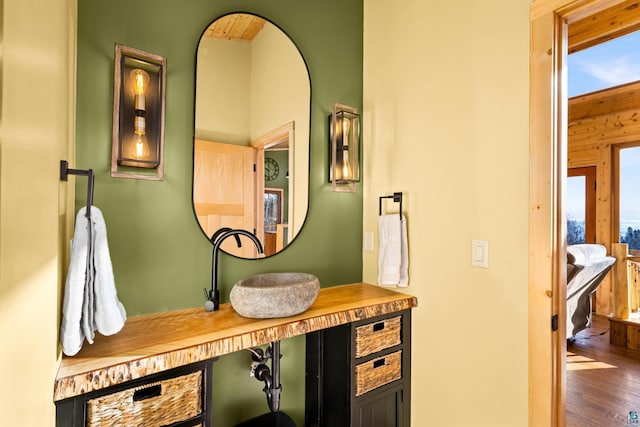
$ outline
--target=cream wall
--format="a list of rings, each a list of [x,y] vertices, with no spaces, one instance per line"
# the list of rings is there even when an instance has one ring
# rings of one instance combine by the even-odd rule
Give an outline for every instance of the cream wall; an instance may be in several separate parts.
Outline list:
[[[293,235],[298,233],[304,223],[305,215],[295,214],[307,212],[308,198],[310,88],[309,74],[299,51],[284,33],[273,25],[266,25],[254,40],[252,49],[251,98],[251,139],[253,140],[289,122],[294,121],[294,149],[289,151],[294,157],[293,168],[290,172],[290,190],[293,196],[293,202],[289,210],[289,220]]]
[[[410,286],[405,290],[419,298],[413,317],[412,418],[413,426],[526,426],[528,421],[527,368],[528,144],[528,80],[529,0],[498,0],[450,2],[415,0],[393,3],[380,0],[364,0],[364,107],[363,128],[364,188],[364,232],[373,231],[377,241],[378,197],[397,191],[404,192],[404,210],[408,219],[410,260]],[[489,240],[489,269],[474,268],[470,266],[471,239]],[[377,282],[377,253],[363,252],[363,281]],[[384,205],[395,208],[390,201]]]
[[[254,40],[252,48],[251,93],[251,138],[255,139],[292,120],[296,122],[296,133],[301,132],[300,138],[305,137],[308,141],[310,84],[308,73],[304,62],[298,50],[288,37],[279,29],[272,25],[266,25]]]
[[[195,128],[195,138],[247,146],[250,141],[250,114],[251,94],[249,85],[251,64],[251,44],[246,42],[206,38],[200,40],[197,54]]]
[[[0,0],[2,19],[0,43],[1,102],[0,119],[0,267],[0,424],[4,426],[54,426],[53,384],[58,364],[58,334],[60,298],[68,247],[69,225],[67,185],[59,182],[59,159],[72,159],[73,150],[76,23],[77,8],[75,0]]]

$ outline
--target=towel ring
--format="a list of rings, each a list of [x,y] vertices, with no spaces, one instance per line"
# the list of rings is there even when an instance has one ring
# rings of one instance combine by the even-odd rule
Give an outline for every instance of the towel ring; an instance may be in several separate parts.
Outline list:
[[[402,211],[403,213],[402,205],[402,201],[403,197],[402,192],[394,192],[393,195],[384,196],[380,196],[379,199],[379,216],[383,215],[382,214],[382,203],[383,199],[393,199],[393,202],[398,203],[399,203],[399,214],[402,219]]]

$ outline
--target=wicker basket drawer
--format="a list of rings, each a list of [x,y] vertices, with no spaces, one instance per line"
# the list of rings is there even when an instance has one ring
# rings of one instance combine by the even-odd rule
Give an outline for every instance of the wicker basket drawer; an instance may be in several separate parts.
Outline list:
[[[401,316],[387,319],[377,322],[370,323],[356,328],[355,336],[356,346],[356,358],[360,358],[396,345],[401,344]]]
[[[402,351],[397,351],[361,364],[357,365],[355,369],[356,389],[356,396],[359,396],[383,385],[402,378]]]
[[[129,389],[92,399],[87,401],[87,426],[102,426],[106,427],[125,426],[165,426],[177,422],[187,420],[200,414],[203,410],[202,393],[202,371],[197,371],[189,374]]]

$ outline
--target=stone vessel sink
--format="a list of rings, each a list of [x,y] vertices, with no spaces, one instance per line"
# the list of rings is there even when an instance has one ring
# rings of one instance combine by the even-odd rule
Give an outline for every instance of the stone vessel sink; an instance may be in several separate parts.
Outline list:
[[[235,311],[242,316],[250,318],[275,318],[292,316],[304,312],[316,299],[320,286],[318,278],[312,274],[292,272],[288,273],[266,273],[248,277],[235,283],[230,294],[230,302]]]

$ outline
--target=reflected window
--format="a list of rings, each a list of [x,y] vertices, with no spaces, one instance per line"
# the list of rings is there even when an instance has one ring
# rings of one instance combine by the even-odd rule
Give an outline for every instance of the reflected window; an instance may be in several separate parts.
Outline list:
[[[275,188],[265,188],[264,193],[264,245],[265,255],[268,256],[279,251],[286,245],[285,230],[285,225],[283,222],[283,190]]]
[[[278,192],[271,191],[269,190],[265,190],[264,199],[264,231],[267,232],[275,233],[277,228],[277,224],[281,223],[280,196],[282,195]]]

